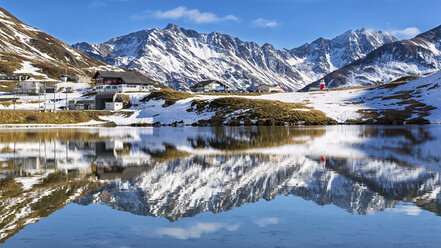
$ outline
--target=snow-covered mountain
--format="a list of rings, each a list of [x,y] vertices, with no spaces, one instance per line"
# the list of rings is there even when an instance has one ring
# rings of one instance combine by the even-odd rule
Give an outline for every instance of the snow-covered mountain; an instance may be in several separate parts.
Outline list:
[[[382,45],[397,40],[388,33],[364,29],[353,31],[351,30],[331,40],[320,38],[313,42],[291,50],[285,49],[279,50],[270,44],[259,45],[253,42],[245,42],[225,34],[215,32],[208,34],[203,34],[170,24],[164,29],[154,29],[144,30],[112,39],[102,44],[76,43],[73,47],[86,53],[92,57],[110,64],[137,70],[156,80],[167,84],[175,89],[188,90],[190,85],[205,80],[217,80],[226,83],[231,89],[254,88],[262,84],[277,84],[289,91],[297,90],[332,71],[365,56],[369,52]]]
[[[261,156],[250,156],[224,157],[218,159],[226,161],[221,165],[211,166],[203,166],[194,159],[181,159],[156,165],[131,180],[113,182],[77,201],[81,204],[105,204],[119,210],[147,216],[162,217],[174,221],[208,211],[215,213],[225,212],[247,203],[256,202],[261,199],[272,200],[279,195],[296,195],[321,205],[332,204],[346,210],[350,213],[367,214],[392,208],[407,196],[411,200],[439,188],[439,175],[423,168],[404,167],[392,162],[345,160],[328,160],[325,169],[320,161],[296,156]]]
[[[325,76],[325,80],[329,87],[342,87],[356,85],[365,85],[387,83],[403,76],[412,75],[421,75],[435,71],[441,70],[441,25],[431,30],[422,33],[411,39],[398,41],[386,44],[374,50],[365,57],[350,64]],[[311,85],[317,85],[319,82],[315,82]]]
[[[16,73],[21,74],[28,74],[38,79],[58,79],[59,76],[65,74],[66,70],[69,75],[90,76],[95,70],[99,69],[103,70],[113,68],[100,61],[91,58],[85,54],[75,49],[55,38],[41,31],[22,22],[4,9],[0,7],[0,73],[12,74]]]
[[[414,202],[427,210],[439,213],[439,202],[441,183],[439,164],[440,155],[431,148],[439,146],[439,128],[419,129],[406,127],[386,128],[333,126],[311,132],[296,132],[292,129],[280,130],[290,138],[291,143],[274,147],[268,144],[262,149],[257,141],[266,137],[257,130],[218,129],[215,136],[209,133],[201,134],[188,132],[178,137],[160,129],[149,135],[141,136],[141,146],[163,145],[165,141],[173,146],[193,154],[188,156],[154,163],[150,162],[149,166],[134,167],[130,164],[119,173],[107,173],[124,180],[115,181],[77,201],[80,204],[105,204],[119,210],[141,215],[167,218],[172,221],[206,212],[220,213],[245,204],[255,202],[261,199],[272,200],[279,195],[295,195],[314,202],[320,205],[332,204],[353,213],[364,214],[391,209],[400,201]],[[251,149],[228,151],[233,147],[239,147],[238,142],[252,143]],[[218,144],[230,144],[224,148],[219,148]],[[140,168],[135,174],[133,168]]]

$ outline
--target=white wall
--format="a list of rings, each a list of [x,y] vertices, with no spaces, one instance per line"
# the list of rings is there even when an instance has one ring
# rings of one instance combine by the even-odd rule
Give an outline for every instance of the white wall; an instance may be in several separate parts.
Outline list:
[[[123,103],[121,102],[106,102],[105,104],[105,108],[106,110],[115,111],[119,110],[123,108]]]

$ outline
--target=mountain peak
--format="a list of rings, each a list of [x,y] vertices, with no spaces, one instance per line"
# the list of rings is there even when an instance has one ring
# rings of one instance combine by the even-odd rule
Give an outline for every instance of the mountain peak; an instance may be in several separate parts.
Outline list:
[[[163,29],[166,30],[177,30],[181,29],[180,27],[174,24],[170,23]]]
[[[189,90],[192,85],[208,79],[216,79],[223,82],[231,89],[254,89],[254,85],[258,85],[267,82],[276,82],[286,91],[296,90],[328,73],[364,56],[374,49],[388,42],[388,38],[379,38],[365,39],[351,30],[349,35],[338,40],[320,38],[312,43],[290,50],[279,50],[269,43],[260,46],[253,42],[246,42],[232,36],[215,32],[206,34],[180,27],[174,24],[168,24],[165,28],[157,31],[154,36],[129,34],[120,39],[116,39],[109,43],[112,47],[108,50],[98,49],[99,43],[92,49],[77,47],[93,57],[96,50],[102,56],[102,60],[113,65],[123,66],[129,69],[136,69],[160,82],[165,82],[173,88],[181,90]],[[100,51],[111,51],[104,54]]]

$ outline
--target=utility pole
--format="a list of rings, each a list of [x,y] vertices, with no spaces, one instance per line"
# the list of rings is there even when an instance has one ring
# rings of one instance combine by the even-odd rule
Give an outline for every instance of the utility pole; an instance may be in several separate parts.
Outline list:
[[[66,95],[66,111],[68,108],[68,91],[67,90],[65,91]]]
[[[45,113],[46,111],[46,90],[44,93],[44,107],[43,108]]]
[[[40,103],[41,105],[40,101],[41,95],[41,91],[39,91],[38,105],[38,111],[41,111],[41,108]]]
[[[55,113],[56,111],[56,89],[54,89],[54,109],[53,109]]]

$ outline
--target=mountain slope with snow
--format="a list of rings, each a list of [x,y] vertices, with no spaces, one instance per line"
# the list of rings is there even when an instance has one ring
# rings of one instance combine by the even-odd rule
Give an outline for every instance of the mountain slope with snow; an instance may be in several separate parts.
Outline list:
[[[421,75],[437,71],[441,69],[441,25],[431,30],[422,33],[411,39],[398,41],[386,44],[374,50],[365,57],[355,61],[348,65],[325,76],[325,81],[328,82],[328,87],[341,87],[387,83],[403,76],[412,75]],[[319,82],[315,82],[305,88],[312,86],[317,86]]]
[[[75,49],[55,38],[41,31],[22,22],[4,9],[0,7],[0,72],[8,74],[27,74],[38,79],[56,79],[67,72],[69,75],[80,76],[90,76],[95,70],[99,68],[103,70],[113,68],[100,61],[91,58],[87,55]]]
[[[173,88],[183,90],[189,90],[189,86],[195,83],[206,80],[217,80],[225,83],[232,89],[253,89],[262,84],[276,84],[288,91],[296,90],[328,73],[364,56],[374,49],[386,43],[396,41],[394,37],[387,33],[363,29],[354,31],[351,30],[331,40],[321,38],[313,42],[291,50],[278,50],[270,44],[260,46],[253,42],[245,42],[225,34],[215,32],[208,34],[203,34],[170,24],[164,29],[156,29],[144,30],[112,39],[102,44],[91,45],[84,42],[72,45],[73,47],[84,52],[93,57],[109,64],[137,70],[158,81],[166,83]]]

